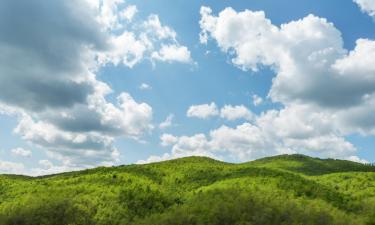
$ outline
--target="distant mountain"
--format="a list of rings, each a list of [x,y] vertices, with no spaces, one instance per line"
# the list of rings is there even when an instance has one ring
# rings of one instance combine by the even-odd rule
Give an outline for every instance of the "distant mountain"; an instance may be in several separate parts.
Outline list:
[[[282,156],[269,157],[241,164],[231,164],[204,157],[190,157],[144,165],[132,165],[106,168],[102,167],[94,169],[33,178],[24,176],[4,175],[0,176],[0,224],[65,225],[71,224],[82,225],[88,224],[119,225],[141,224],[146,225],[207,225],[238,225],[317,224],[321,225],[348,224],[375,224],[375,166],[340,160],[311,158],[303,155],[281,155]]]

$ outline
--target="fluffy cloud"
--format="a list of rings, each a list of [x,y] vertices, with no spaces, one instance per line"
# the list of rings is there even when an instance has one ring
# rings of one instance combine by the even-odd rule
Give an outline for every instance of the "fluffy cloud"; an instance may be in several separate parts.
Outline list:
[[[262,11],[255,12],[248,10],[237,12],[231,8],[226,8],[216,16],[212,15],[212,10],[207,7],[202,7],[200,24],[201,28],[200,41],[205,44],[211,39],[215,40],[220,49],[232,57],[232,63],[243,70],[257,71],[263,66],[268,66],[275,71],[276,76],[273,80],[269,95],[271,100],[284,106],[279,110],[269,110],[255,117],[253,121],[244,123],[235,127],[222,126],[207,133],[181,137],[170,135],[162,136],[162,144],[171,146],[172,150],[159,159],[186,154],[191,155],[203,152],[207,155],[227,154],[238,160],[243,161],[270,155],[286,153],[299,153],[322,157],[330,157],[364,162],[356,156],[356,147],[344,138],[350,133],[374,134],[375,123],[373,118],[375,97],[374,40],[359,39],[354,50],[348,50],[343,47],[343,40],[340,33],[333,24],[322,18],[311,15],[301,19],[277,26],[272,24]]]
[[[39,164],[45,168],[47,168],[48,169],[53,167],[53,163],[48,160],[39,160]]]
[[[76,171],[82,169],[82,167],[73,167],[70,165],[65,165],[57,166],[55,165],[50,161],[46,159],[42,159],[44,160],[39,160],[38,165],[39,163],[39,167],[33,168],[29,170],[31,171],[25,172],[29,175],[34,176],[41,176],[50,174],[54,174],[61,173],[67,171]]]
[[[109,42],[110,44],[110,49],[99,55],[99,62],[104,65],[110,63],[116,65],[123,64],[131,68],[145,59],[149,59],[153,63],[157,61],[172,63],[174,62],[185,63],[189,63],[193,62],[190,51],[187,47],[180,44],[177,40],[177,33],[170,27],[162,24],[158,16],[158,15],[151,14],[145,21],[138,21],[136,26],[130,27],[129,29],[119,28],[120,35],[112,35]],[[120,18],[116,15],[117,24],[121,24],[121,13]]]
[[[163,146],[167,146],[175,144],[178,140],[178,138],[170,134],[164,134],[160,137],[161,141],[161,145]]]
[[[187,112],[187,116],[190,117],[195,117],[203,119],[207,119],[207,118],[219,115],[219,111],[215,103],[213,101],[211,104],[207,104],[195,105],[190,106]]]
[[[99,55],[99,60],[102,64],[111,63],[115,65],[123,64],[131,68],[133,67],[143,59],[146,51],[148,47],[142,40],[137,39],[134,33],[126,31],[124,31],[121,35],[117,36],[111,36],[110,42],[112,46],[111,50],[106,52]]]
[[[159,17],[153,16],[147,19],[157,24],[153,26],[139,22],[139,29],[148,29],[143,32],[130,30],[126,30],[124,25],[133,21],[137,9],[133,6],[124,7],[122,0],[100,1],[102,0],[72,1],[67,2],[60,0],[51,2],[37,1],[4,1],[0,2],[0,9],[13,12],[0,14],[0,27],[3,31],[0,35],[0,89],[0,112],[19,117],[19,122],[14,131],[31,144],[40,147],[46,151],[49,156],[57,160],[61,165],[53,165],[53,171],[59,171],[83,168],[99,165],[110,165],[118,161],[119,153],[114,146],[114,138],[121,137],[140,139],[143,134],[152,130],[152,109],[147,103],[137,102],[129,93],[122,93],[117,96],[117,102],[109,102],[106,97],[113,92],[110,87],[96,78],[95,72],[107,63],[120,64],[132,67],[144,58],[146,53],[150,54],[159,48],[157,40],[161,40],[178,45],[173,29],[157,23]],[[168,33],[163,36],[161,31],[156,39],[150,29],[159,29]],[[18,150],[14,154],[29,154]],[[21,167],[14,164],[19,172]]]
[[[172,126],[173,124],[174,114],[169,114],[165,120],[159,124],[159,128],[161,129],[165,129]]]
[[[25,168],[23,164],[21,163],[17,163],[6,161],[4,161],[0,160],[0,173],[5,174],[20,174],[24,173]]]
[[[355,3],[359,6],[361,10],[369,15],[375,19],[375,2],[372,0],[354,0]]]
[[[185,46],[169,45],[163,45],[159,52],[153,52],[153,53],[151,57],[156,60],[167,62],[173,62],[175,61],[183,63],[190,63],[192,60],[190,51]]]
[[[243,105],[231,106],[233,105],[225,105],[220,111],[220,117],[224,118],[231,121],[240,119],[251,120],[252,120],[254,116],[252,112],[246,107]]]
[[[135,5],[132,5],[128,6],[123,10],[120,13],[120,18],[123,19],[127,20],[127,21],[131,22],[133,18],[136,14],[138,11],[137,7]]]
[[[208,104],[194,105],[190,106],[187,112],[187,116],[190,117],[194,117],[202,119],[207,119],[211,117],[218,116],[219,116],[224,119],[231,121],[242,119],[248,120],[252,120],[254,116],[252,112],[246,107],[243,105],[224,105],[220,110],[214,102]]]
[[[109,164],[117,161],[119,153],[113,146],[114,137],[122,136],[136,139],[144,133],[152,129],[152,110],[150,106],[144,103],[137,103],[128,93],[122,93],[118,98],[118,105],[116,106],[100,98],[90,103],[88,107],[78,108],[73,108],[59,114],[55,112],[51,113],[39,114],[40,120],[36,121],[27,114],[23,115],[18,125],[15,130],[23,139],[48,150],[54,157],[70,163],[71,166],[84,166]]]
[[[141,90],[151,90],[152,88],[149,84],[143,83],[139,86],[140,91]]]
[[[84,9],[86,5],[82,1],[82,7],[75,7],[79,3],[75,1],[66,2],[62,1],[44,2],[19,1],[15,2],[6,0],[0,3],[0,8],[14,13],[1,13],[0,18],[0,27],[3,31],[0,35],[0,46],[1,52],[0,69],[0,101],[8,105],[34,111],[39,111],[48,108],[56,108],[69,107],[80,103],[85,104],[87,95],[93,92],[92,84],[86,80],[88,58],[92,52],[87,50],[89,46],[94,51],[106,48],[106,35],[97,29],[98,25],[91,12]],[[53,16],[60,18],[60,20],[54,20],[48,19]],[[31,29],[36,27],[40,29]]]
[[[344,134],[353,133],[359,130],[364,133],[371,134],[375,123],[368,115],[373,112],[372,106],[375,89],[374,51],[375,41],[364,39],[357,40],[355,49],[349,51],[343,48],[343,42],[340,31],[336,29],[334,25],[325,19],[310,15],[302,19],[283,24],[279,27],[272,24],[262,11],[255,12],[248,10],[237,12],[231,8],[227,8],[214,17],[210,8],[202,7],[201,12],[202,17],[200,22],[201,30],[201,42],[205,43],[210,39],[214,39],[223,52],[233,55],[232,63],[244,70],[258,71],[259,66],[269,66],[276,72],[276,76],[273,80],[268,96],[275,102],[279,102],[286,106],[308,105],[312,112],[323,112],[329,115],[334,115],[331,122]]]
[[[210,145],[204,134],[197,134],[190,137],[186,136],[177,137],[170,134],[163,134],[161,137],[161,142],[162,146],[172,146],[172,149],[170,153],[166,153],[161,156],[151,156],[145,160],[140,160],[136,163],[141,164],[156,162],[190,156],[205,156],[213,158],[219,158],[214,154],[212,153]]]
[[[153,156],[144,162],[164,160],[184,156],[198,155],[216,157],[219,155],[229,155],[234,159],[240,161],[245,161],[271,155],[284,154],[299,153],[322,157],[328,157],[360,161],[356,155],[356,148],[337,133],[332,127],[330,122],[332,118],[323,113],[318,113],[308,114],[310,109],[306,106],[297,106],[295,107],[289,107],[279,111],[275,110],[271,110],[255,118],[253,123],[246,122],[233,128],[224,125],[216,129],[211,130],[208,135],[202,134],[198,134],[191,136],[176,136],[169,134],[165,134],[161,136],[161,142],[162,146],[171,146],[171,152],[160,156]]]
[[[174,62],[186,62],[191,60],[190,52],[186,47],[179,44],[176,32],[171,28],[161,23],[158,15],[151,15],[144,20],[137,20],[135,16],[138,10],[135,5],[126,5],[123,0],[104,0],[68,1],[58,0],[53,2],[35,1],[15,1],[5,0],[0,3],[0,9],[6,10],[0,15],[1,24],[0,45],[1,54],[0,59],[0,112],[19,117],[19,122],[14,131],[31,144],[40,147],[46,151],[48,156],[58,161],[62,165],[53,165],[43,169],[34,168],[32,173],[41,174],[83,168],[100,165],[109,165],[118,162],[119,152],[114,146],[115,138],[120,137],[140,139],[142,135],[152,130],[152,107],[145,103],[137,102],[129,93],[120,93],[115,103],[107,101],[107,96],[113,92],[110,87],[96,78],[95,72],[107,64],[124,65],[131,68],[143,60]],[[17,150],[14,154],[28,154]],[[158,59],[152,56],[158,54]]]
[[[104,84],[96,80],[95,75],[89,71],[95,67],[92,59],[95,52],[104,50],[108,47],[106,34],[102,32],[93,12],[86,9],[85,1],[80,3],[73,1],[36,2],[25,1],[1,1],[0,8],[9,10],[14,13],[1,13],[1,21],[0,26],[6,33],[0,34],[1,63],[0,76],[0,84],[2,91],[0,95],[0,101],[10,113],[14,113],[21,118],[16,131],[28,140],[39,145],[51,144],[55,141],[63,143],[71,140],[64,134],[76,132],[71,130],[58,127],[58,120],[65,118],[63,112],[78,107],[90,112],[88,99],[92,96],[101,95],[104,99],[104,94],[98,91]],[[53,150],[62,155],[64,150],[57,147]],[[77,128],[84,125],[78,119],[76,123]],[[49,121],[50,114],[58,119],[55,121]],[[80,151],[95,151],[96,149],[85,148]],[[53,17],[59,18],[59,20],[46,19]],[[41,29],[32,29],[37,27]]]
[[[252,101],[254,106],[258,106],[263,103],[263,98],[262,98],[259,96],[254,94],[252,97]]]
[[[28,150],[21,148],[14,148],[16,149],[12,149],[11,152],[14,155],[24,157],[31,157],[32,153],[30,150]]]
[[[108,136],[103,136],[97,133],[83,133],[64,131],[57,128],[52,124],[41,121],[35,121],[26,115],[20,122],[15,130],[15,132],[21,135],[23,139],[28,141],[45,149],[52,157],[60,160],[65,164],[73,166],[79,165],[83,167],[108,163],[116,161],[118,154],[117,150],[112,145],[114,139]]]

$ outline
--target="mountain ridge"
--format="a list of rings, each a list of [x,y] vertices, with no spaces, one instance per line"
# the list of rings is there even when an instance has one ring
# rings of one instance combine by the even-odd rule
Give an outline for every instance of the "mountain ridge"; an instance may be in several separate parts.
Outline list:
[[[21,179],[24,178],[44,178],[62,175],[66,175],[80,173],[93,172],[98,169],[120,169],[125,167],[155,165],[170,164],[193,163],[208,162],[225,164],[230,165],[243,165],[262,166],[266,165],[271,162],[280,161],[285,161],[292,162],[290,161],[305,163],[309,161],[319,164],[326,162],[326,163],[339,162],[341,165],[342,172],[353,172],[357,171],[359,172],[362,170],[351,170],[349,169],[345,170],[344,166],[350,165],[352,169],[353,165],[358,169],[362,168],[364,172],[375,172],[375,166],[372,164],[366,164],[342,159],[324,158],[313,157],[301,154],[282,154],[280,155],[270,156],[257,159],[245,162],[239,163],[232,163],[219,160],[204,156],[190,156],[167,160],[157,162],[153,162],[144,164],[133,164],[113,166],[103,167],[103,166],[87,169],[73,171],[46,175],[36,176],[31,176],[16,174],[0,174],[0,176],[17,177]],[[280,167],[279,169],[289,170],[279,165]],[[335,172],[340,172],[340,168],[338,168]]]

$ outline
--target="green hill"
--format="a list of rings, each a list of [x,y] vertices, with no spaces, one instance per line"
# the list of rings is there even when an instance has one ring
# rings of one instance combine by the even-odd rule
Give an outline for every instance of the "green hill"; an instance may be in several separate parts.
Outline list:
[[[295,154],[293,155],[283,155],[272,157],[268,157],[253,161],[248,163],[249,164],[262,166],[270,168],[274,168],[281,169],[304,174],[307,175],[321,175],[330,173],[347,172],[375,172],[375,167],[370,165],[366,165],[359,163],[345,160],[327,159],[322,159],[309,157],[304,155]]]
[[[102,167],[94,169],[33,178],[33,177],[6,175],[0,176],[0,225],[7,224],[46,224],[82,224],[125,225],[129,224],[160,225],[195,225],[205,224],[228,225],[324,224],[375,224],[375,167],[347,161],[328,159],[324,160],[300,155],[282,155],[240,164],[231,164],[203,157],[191,157],[144,165],[132,165],[106,168]]]

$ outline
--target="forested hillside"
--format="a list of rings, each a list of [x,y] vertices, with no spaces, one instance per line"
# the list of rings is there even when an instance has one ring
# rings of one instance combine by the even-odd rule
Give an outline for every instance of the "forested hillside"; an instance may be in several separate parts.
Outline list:
[[[240,164],[230,164],[203,157],[191,157],[144,165],[134,165],[106,168],[99,168],[88,170],[34,178],[21,176],[7,175],[0,176],[0,224],[36,224],[67,224],[82,224],[125,225],[129,224],[158,225],[192,225],[197,224],[234,225],[317,224],[321,225],[348,224],[375,224],[375,167],[342,160],[323,160],[300,155],[282,155]]]

